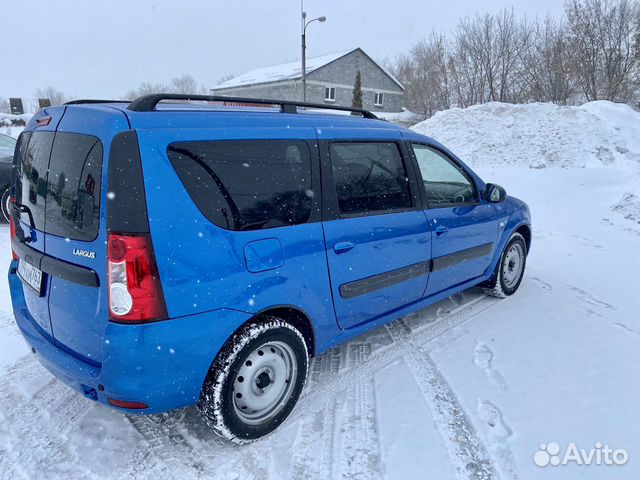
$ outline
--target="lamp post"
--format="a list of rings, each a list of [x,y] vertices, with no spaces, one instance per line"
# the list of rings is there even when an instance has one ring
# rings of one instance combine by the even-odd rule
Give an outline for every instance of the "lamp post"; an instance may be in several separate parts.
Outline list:
[[[326,16],[321,16],[308,21],[306,21],[306,13],[303,8],[302,1],[301,2],[302,15],[301,13],[302,20],[301,24],[302,30],[301,40],[302,56],[302,79],[303,101],[306,102],[306,30],[309,24],[315,21],[317,21],[321,23],[326,21]]]

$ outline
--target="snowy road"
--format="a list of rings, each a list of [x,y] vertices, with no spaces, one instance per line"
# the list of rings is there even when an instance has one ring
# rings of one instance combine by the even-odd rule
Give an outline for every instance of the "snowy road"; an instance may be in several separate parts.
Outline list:
[[[11,318],[6,279],[0,280],[0,479],[160,478],[289,479],[313,478],[394,479],[637,479],[640,475],[640,423],[637,412],[640,395],[640,296],[637,291],[640,275],[640,213],[632,197],[621,204],[625,192],[638,192],[638,176],[630,169],[607,166],[533,169],[505,166],[476,169],[484,179],[504,185],[510,193],[526,200],[531,207],[534,225],[533,246],[521,290],[513,297],[499,301],[472,289],[327,352],[313,361],[306,391],[290,418],[271,436],[247,446],[232,446],[205,429],[194,408],[151,417],[124,416],[106,409],[74,393],[46,372],[27,351]],[[588,451],[598,442],[628,451],[629,459],[625,465],[566,465],[537,467],[533,455],[550,442],[557,442],[563,450],[572,442]],[[5,266],[9,256],[8,227],[0,226],[0,255]]]

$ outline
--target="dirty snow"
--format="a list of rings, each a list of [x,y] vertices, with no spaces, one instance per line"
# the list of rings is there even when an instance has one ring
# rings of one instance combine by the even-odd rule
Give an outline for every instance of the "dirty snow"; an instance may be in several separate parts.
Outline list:
[[[331,350],[311,363],[307,389],[290,418],[272,436],[243,447],[223,441],[206,429],[193,408],[149,417],[126,416],[110,411],[78,395],[50,376],[28,353],[11,318],[6,280],[0,281],[0,470],[2,478],[93,478],[230,478],[283,479],[319,478],[406,479],[636,479],[640,474],[640,424],[636,410],[640,396],[640,299],[637,286],[640,275],[640,226],[630,212],[637,212],[638,172],[640,115],[624,107],[600,102],[581,107],[491,105],[445,112],[416,127],[442,141],[470,162],[486,180],[502,184],[510,193],[528,201],[534,220],[534,241],[524,281],[517,295],[500,301],[472,289]],[[554,442],[564,450],[571,442],[588,451],[598,442],[627,450],[630,459],[625,466],[590,465],[536,466],[532,459],[542,446]],[[8,227],[0,225],[0,255],[5,266],[9,259]]]

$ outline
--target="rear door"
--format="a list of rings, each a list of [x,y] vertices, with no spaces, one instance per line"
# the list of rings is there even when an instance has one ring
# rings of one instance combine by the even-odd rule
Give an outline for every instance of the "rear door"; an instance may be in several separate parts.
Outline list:
[[[498,233],[498,223],[493,205],[482,201],[479,192],[480,185],[460,163],[446,152],[431,145],[414,142],[409,145],[418,167],[418,173],[422,181],[423,198],[427,205],[426,215],[430,223],[432,234],[432,270],[426,292],[427,297],[483,275],[491,262]]]
[[[28,311],[42,331],[59,347],[97,366],[101,361],[104,332],[108,318],[107,312],[106,291],[101,285],[106,278],[106,254],[105,209],[106,191],[102,187],[106,179],[103,163],[109,153],[110,141],[117,132],[129,129],[125,115],[112,109],[96,107],[52,108],[38,114],[35,130],[21,136],[15,172],[15,187],[16,205],[14,217],[18,216],[16,235],[18,242],[15,249],[19,257],[18,274],[22,277],[25,300]],[[36,285],[40,276],[40,285],[37,289],[28,284]]]
[[[64,269],[52,277],[49,298],[49,308],[53,335],[56,343],[59,347],[90,363],[97,365],[101,363],[105,329],[108,321],[106,279],[106,236],[107,166],[114,136],[119,132],[129,130],[129,124],[124,114],[106,107],[69,107],[59,125],[52,146],[49,168],[45,223],[47,255],[56,260],[56,267]]]
[[[46,254],[69,263],[100,272],[104,269],[104,238],[99,238],[100,228],[100,212],[102,193],[102,176],[104,148],[100,139],[94,135],[66,132],[57,132],[52,146],[49,170],[45,220],[46,230]],[[100,363],[105,320],[101,316],[101,293],[99,288],[79,283],[63,276],[52,276],[49,297],[49,307],[53,334],[57,344],[68,349],[92,363]]]
[[[428,262],[431,252],[431,239],[428,222],[419,206],[410,163],[398,132],[382,130],[365,130],[355,136],[353,128],[344,131],[333,129],[319,131],[319,137],[327,136],[331,139],[322,143],[324,151],[323,172],[323,197],[325,208],[323,226],[336,315],[341,328],[348,328],[367,322],[422,298],[428,277]]]

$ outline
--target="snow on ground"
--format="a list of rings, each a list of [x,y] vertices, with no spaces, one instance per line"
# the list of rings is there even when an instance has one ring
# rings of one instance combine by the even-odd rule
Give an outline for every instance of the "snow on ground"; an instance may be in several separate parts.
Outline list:
[[[307,390],[290,418],[273,435],[247,446],[230,445],[206,430],[193,408],[150,417],[126,416],[108,410],[72,392],[48,374],[27,351],[11,319],[6,280],[0,281],[0,470],[3,478],[239,478],[280,479],[320,478],[407,479],[636,479],[640,474],[640,424],[637,412],[640,384],[637,367],[640,362],[640,298],[636,292],[640,273],[640,225],[617,208],[626,192],[638,191],[636,163],[640,151],[626,124],[640,125],[639,115],[612,105],[589,106],[580,109],[535,105],[528,108],[490,104],[481,116],[478,108],[442,114],[419,126],[471,161],[486,180],[499,183],[531,205],[535,235],[525,278],[518,294],[505,300],[491,299],[475,288],[333,349],[313,361]],[[630,459],[625,466],[592,465],[536,466],[532,458],[544,443],[557,442],[563,450],[572,442],[588,451],[598,442],[627,450]],[[0,226],[0,255],[9,260],[8,228]],[[547,157],[539,148],[543,143],[525,132],[527,123],[547,138]],[[542,161],[548,168],[528,168]],[[627,113],[631,120],[615,125]]]

